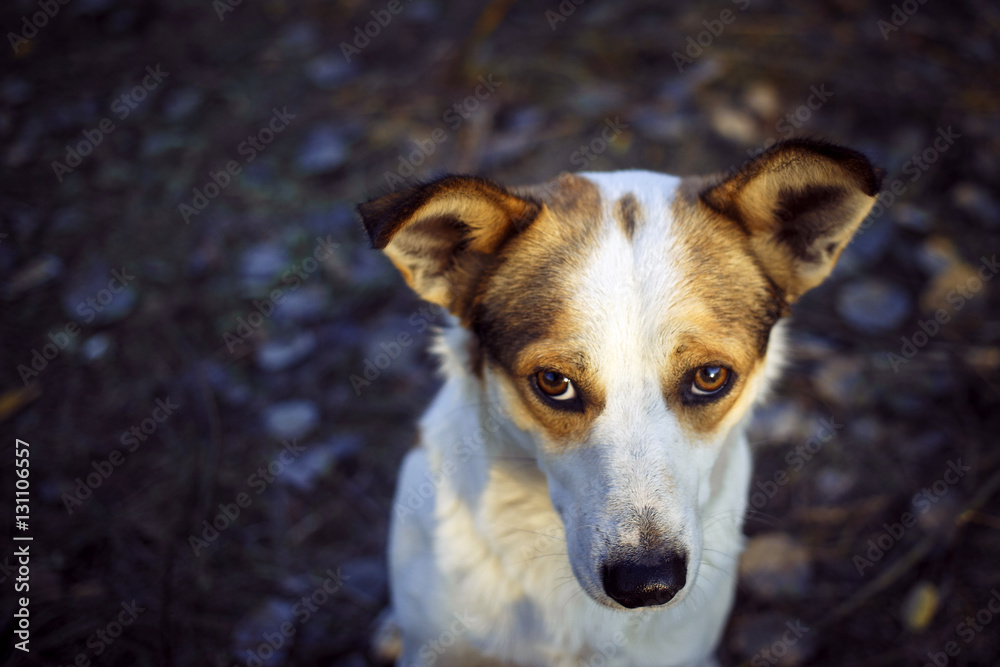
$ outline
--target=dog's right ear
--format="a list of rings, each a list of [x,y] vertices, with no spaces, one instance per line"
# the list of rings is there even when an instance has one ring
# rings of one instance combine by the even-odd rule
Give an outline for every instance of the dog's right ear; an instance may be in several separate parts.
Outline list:
[[[538,201],[516,195],[496,184],[481,178],[466,176],[447,176],[427,184],[384,196],[360,205],[358,209],[373,247],[383,249],[413,290],[425,300],[442,306],[462,318],[473,295],[475,285],[494,253],[505,241],[524,229],[537,217],[542,207]]]
[[[827,277],[855,231],[874,205],[884,173],[873,167],[865,156],[851,149],[828,143],[803,139],[792,139],[777,143],[725,179],[699,194],[703,203],[735,224],[747,235],[751,247],[771,279],[782,291],[784,297],[790,304]]]

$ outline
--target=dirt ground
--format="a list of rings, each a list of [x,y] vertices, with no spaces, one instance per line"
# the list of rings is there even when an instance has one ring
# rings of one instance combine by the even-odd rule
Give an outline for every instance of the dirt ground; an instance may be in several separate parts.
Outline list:
[[[353,207],[398,185],[448,172],[474,172],[512,184],[539,182],[566,171],[642,168],[677,174],[707,173],[738,166],[768,142],[794,135],[833,139],[862,150],[886,171],[885,193],[831,279],[794,308],[794,363],[753,426],[756,466],[737,603],[718,654],[724,665],[1000,665],[1000,285],[995,255],[1000,248],[1000,6],[989,2],[718,0],[712,3],[572,0],[541,2],[157,0],[11,0],[0,11],[8,44],[0,74],[0,398],[3,532],[0,550],[1,659],[16,665],[368,665],[367,636],[387,597],[384,552],[396,470],[437,381],[424,345],[438,314],[421,306],[383,256],[370,250]],[[23,530],[15,524],[16,453],[29,450],[30,512]],[[30,653],[16,649],[18,597],[30,595]],[[17,593],[17,551],[30,545],[29,592]]]

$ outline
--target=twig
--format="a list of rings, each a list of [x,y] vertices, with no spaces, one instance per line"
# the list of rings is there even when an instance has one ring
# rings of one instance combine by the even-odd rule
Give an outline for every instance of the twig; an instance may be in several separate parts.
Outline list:
[[[826,617],[818,623],[818,628],[826,628],[842,619],[857,609],[877,594],[897,581],[909,570],[920,562],[933,548],[938,539],[937,535],[932,533],[927,535],[919,542],[903,557],[886,570],[878,577],[842,604],[837,607]],[[976,494],[956,516],[956,521],[971,512],[975,512],[1000,489],[1000,470],[998,470],[981,486]]]

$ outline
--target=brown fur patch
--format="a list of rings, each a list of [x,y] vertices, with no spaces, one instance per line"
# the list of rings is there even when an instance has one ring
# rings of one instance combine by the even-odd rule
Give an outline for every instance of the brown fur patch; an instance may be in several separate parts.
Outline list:
[[[471,327],[481,344],[486,360],[496,371],[506,375],[535,419],[557,438],[570,439],[582,436],[603,402],[603,394],[588,373],[589,365],[572,343],[577,334],[573,319],[568,313],[566,301],[584,267],[583,263],[597,242],[602,222],[602,201],[597,187],[583,177],[566,174],[545,184],[516,190],[520,194],[534,198],[544,203],[542,210],[530,226],[502,247],[495,263],[482,279],[472,305]],[[571,378],[587,399],[588,410],[582,414],[557,410],[541,402],[531,387],[529,377],[540,368],[558,370]]]
[[[641,215],[641,208],[633,193],[629,193],[619,198],[615,205],[614,215],[627,239],[632,242],[634,237],[637,221]]]
[[[693,432],[704,434],[715,430],[724,420],[761,366],[773,325],[789,310],[780,291],[767,276],[751,249],[748,235],[738,226],[723,218],[696,198],[703,179],[684,179],[673,202],[673,229],[679,244],[680,257],[672,258],[672,262],[688,271],[683,288],[673,301],[664,321],[672,347],[666,365],[662,388],[669,406]],[[707,365],[721,365],[732,369],[736,375],[730,390],[718,400],[688,406],[683,399],[691,375],[697,368]]]
[[[541,186],[522,189],[522,193],[533,195],[544,203],[544,207],[531,226],[504,246],[498,254],[495,263],[481,281],[472,306],[472,327],[482,342],[487,356],[509,369],[513,367],[513,355],[533,341],[543,337],[559,339],[558,328],[565,298],[572,289],[576,278],[582,271],[587,249],[595,245],[601,222],[601,199],[596,186],[584,178],[567,174]]]
[[[478,279],[490,264],[494,253],[510,238],[529,226],[541,208],[538,202],[511,193],[500,186],[483,179],[464,176],[446,176],[436,181],[377,199],[358,206],[363,223],[375,248],[383,248],[410,286],[424,299],[447,308],[454,314],[464,319]]]

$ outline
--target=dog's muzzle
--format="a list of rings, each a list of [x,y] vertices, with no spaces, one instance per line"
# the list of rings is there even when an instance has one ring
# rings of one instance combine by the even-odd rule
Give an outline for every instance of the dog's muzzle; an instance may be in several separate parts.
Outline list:
[[[687,554],[670,551],[651,558],[647,556],[641,559],[624,557],[609,559],[602,568],[602,584],[607,595],[624,607],[629,608],[663,605],[673,599],[683,588],[686,582]]]

